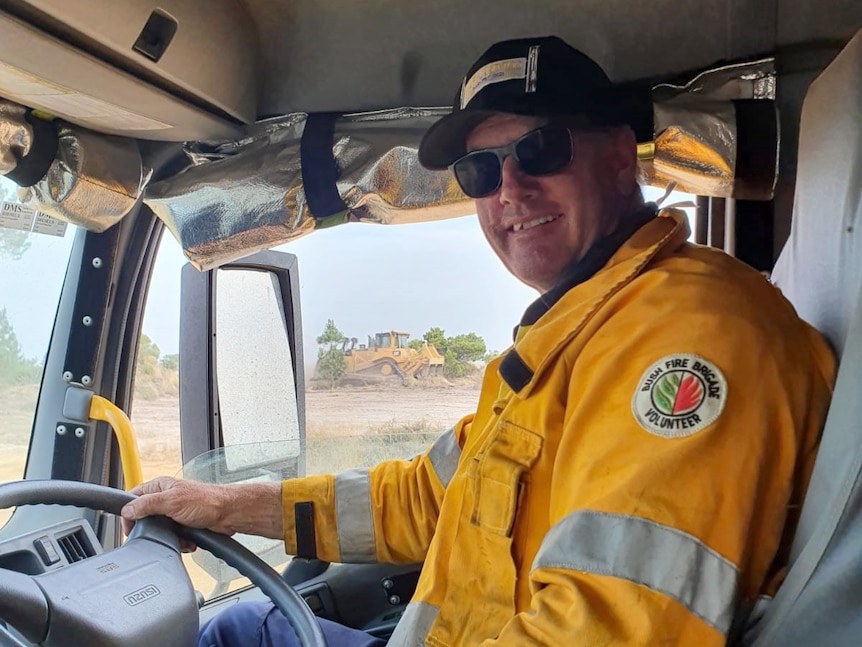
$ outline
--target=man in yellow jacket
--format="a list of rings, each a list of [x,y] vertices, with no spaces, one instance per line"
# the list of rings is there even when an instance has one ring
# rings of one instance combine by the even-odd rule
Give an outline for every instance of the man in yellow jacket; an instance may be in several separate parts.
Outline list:
[[[834,360],[825,342],[759,273],[716,250],[689,245],[685,214],[644,204],[635,180],[636,144],[611,83],[597,64],[556,38],[505,41],[490,48],[465,75],[451,115],[431,127],[419,150],[420,162],[430,169],[451,168],[465,193],[476,199],[478,218],[489,243],[509,270],[543,295],[525,312],[512,347],[487,367],[477,408],[418,457],[336,475],[220,488],[164,479],[143,485],[123,514],[129,520],[160,512],[187,524],[284,538],[287,552],[346,562],[424,562],[416,592],[389,644],[398,646],[647,645],[713,647],[723,645],[759,599],[774,592],[813,461],[834,378]],[[282,616],[251,604],[221,615],[202,632],[201,645],[295,645]],[[331,645],[380,645],[366,635],[326,624]]]

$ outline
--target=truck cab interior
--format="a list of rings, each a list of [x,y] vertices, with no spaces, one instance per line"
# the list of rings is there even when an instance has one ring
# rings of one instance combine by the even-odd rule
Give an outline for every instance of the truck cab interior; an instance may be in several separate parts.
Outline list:
[[[854,0],[704,0],[643,3],[543,0],[527,3],[510,0],[369,2],[270,0],[0,0],[0,174],[18,193],[4,202],[0,229],[17,237],[0,238],[0,352],[14,287],[23,285],[50,334],[40,359],[16,477],[0,471],[0,562],[0,645],[192,645],[200,623],[240,600],[272,599],[293,620],[304,645],[325,645],[312,619],[314,613],[385,638],[391,634],[414,588],[419,566],[332,564],[285,557],[280,544],[179,529],[212,555],[197,555],[194,562],[217,581],[202,593],[187,577],[175,530],[159,521],[141,524],[126,541],[116,514],[141,475],[133,416],[143,330],[161,240],[174,238],[188,263],[169,280],[182,286],[179,322],[179,435],[184,477],[221,482],[310,474],[302,318],[300,273],[304,260],[292,245],[333,228],[365,232],[471,216],[473,207],[446,172],[425,171],[415,159],[423,130],[448,111],[464,70],[491,42],[554,33],[591,56],[631,93],[643,184],[691,194],[694,242],[722,248],[770,276],[806,320],[823,332],[841,359],[835,393],[784,581],[775,598],[754,609],[734,645],[856,647],[862,635],[862,543],[862,434],[862,297],[862,4]],[[58,274],[58,298],[39,311],[35,289],[15,263],[39,231],[68,226],[68,246],[30,274]],[[0,430],[0,450],[13,446]],[[394,264],[378,258],[387,276]],[[231,586],[240,573],[252,581]],[[362,460],[379,457],[365,447]]]

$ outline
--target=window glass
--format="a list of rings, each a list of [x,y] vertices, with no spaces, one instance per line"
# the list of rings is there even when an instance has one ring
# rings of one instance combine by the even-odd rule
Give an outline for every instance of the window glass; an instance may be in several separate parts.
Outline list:
[[[185,260],[178,242],[166,231],[161,240],[150,284],[139,346],[130,418],[137,435],[144,479],[148,480],[158,476],[176,476],[181,470],[181,442],[179,418],[179,344],[180,272]]]
[[[20,205],[16,197],[16,185],[0,175],[0,409],[3,413],[3,421],[0,425],[0,482],[21,479],[23,475],[42,371],[76,228],[46,217]],[[0,510],[0,525],[8,519],[11,510]]]
[[[375,464],[388,458],[407,458],[426,448],[437,436],[475,408],[484,362],[509,345],[512,331],[524,308],[535,298],[534,292],[510,276],[486,243],[475,216],[406,226],[382,226],[358,223],[322,230],[278,248],[298,256],[306,385],[306,474],[327,473]]]
[[[174,237],[166,230],[161,240],[150,283],[139,348],[130,418],[137,437],[144,481],[160,476],[180,476],[182,472],[181,441],[179,407],[179,372],[180,276],[182,267],[187,261]],[[215,586],[215,579],[187,554],[183,554],[183,561],[195,588],[208,596]]]

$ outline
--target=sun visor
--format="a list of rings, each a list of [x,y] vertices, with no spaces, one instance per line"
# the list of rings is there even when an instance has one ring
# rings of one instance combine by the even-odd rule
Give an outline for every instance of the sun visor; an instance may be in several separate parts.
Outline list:
[[[418,165],[417,148],[426,129],[448,111],[441,109],[403,109],[341,116],[296,114],[259,124],[254,134],[240,141],[213,145],[196,144],[187,148],[194,165],[175,177],[150,185],[144,201],[173,232],[193,264],[206,270],[250,253],[285,243],[317,229],[347,222],[395,224],[445,219],[474,213],[474,202],[466,198],[449,172],[429,171]]]
[[[776,180],[779,142],[775,95],[776,79],[773,59],[766,59],[750,63],[728,66],[704,72],[687,84],[680,86],[661,84],[652,89],[654,140],[639,146],[640,184],[663,187],[674,181],[678,190],[704,196],[759,200],[772,199]]]
[[[40,212],[66,222],[97,232],[104,231],[117,222],[134,207],[151,175],[149,169],[145,169],[135,140],[95,133],[83,128],[68,125],[63,122],[40,119],[33,112],[15,104],[0,99],[0,172],[22,186],[18,193],[19,199]]]

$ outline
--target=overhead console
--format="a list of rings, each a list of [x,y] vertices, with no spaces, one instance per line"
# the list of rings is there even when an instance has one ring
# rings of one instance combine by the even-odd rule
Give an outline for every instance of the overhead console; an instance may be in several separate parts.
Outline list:
[[[0,96],[100,132],[162,141],[183,141],[229,137],[256,119],[259,90],[258,45],[254,25],[239,0],[167,0],[154,9],[154,4],[145,0],[118,2],[111,0],[20,0],[4,3],[0,15]]]

